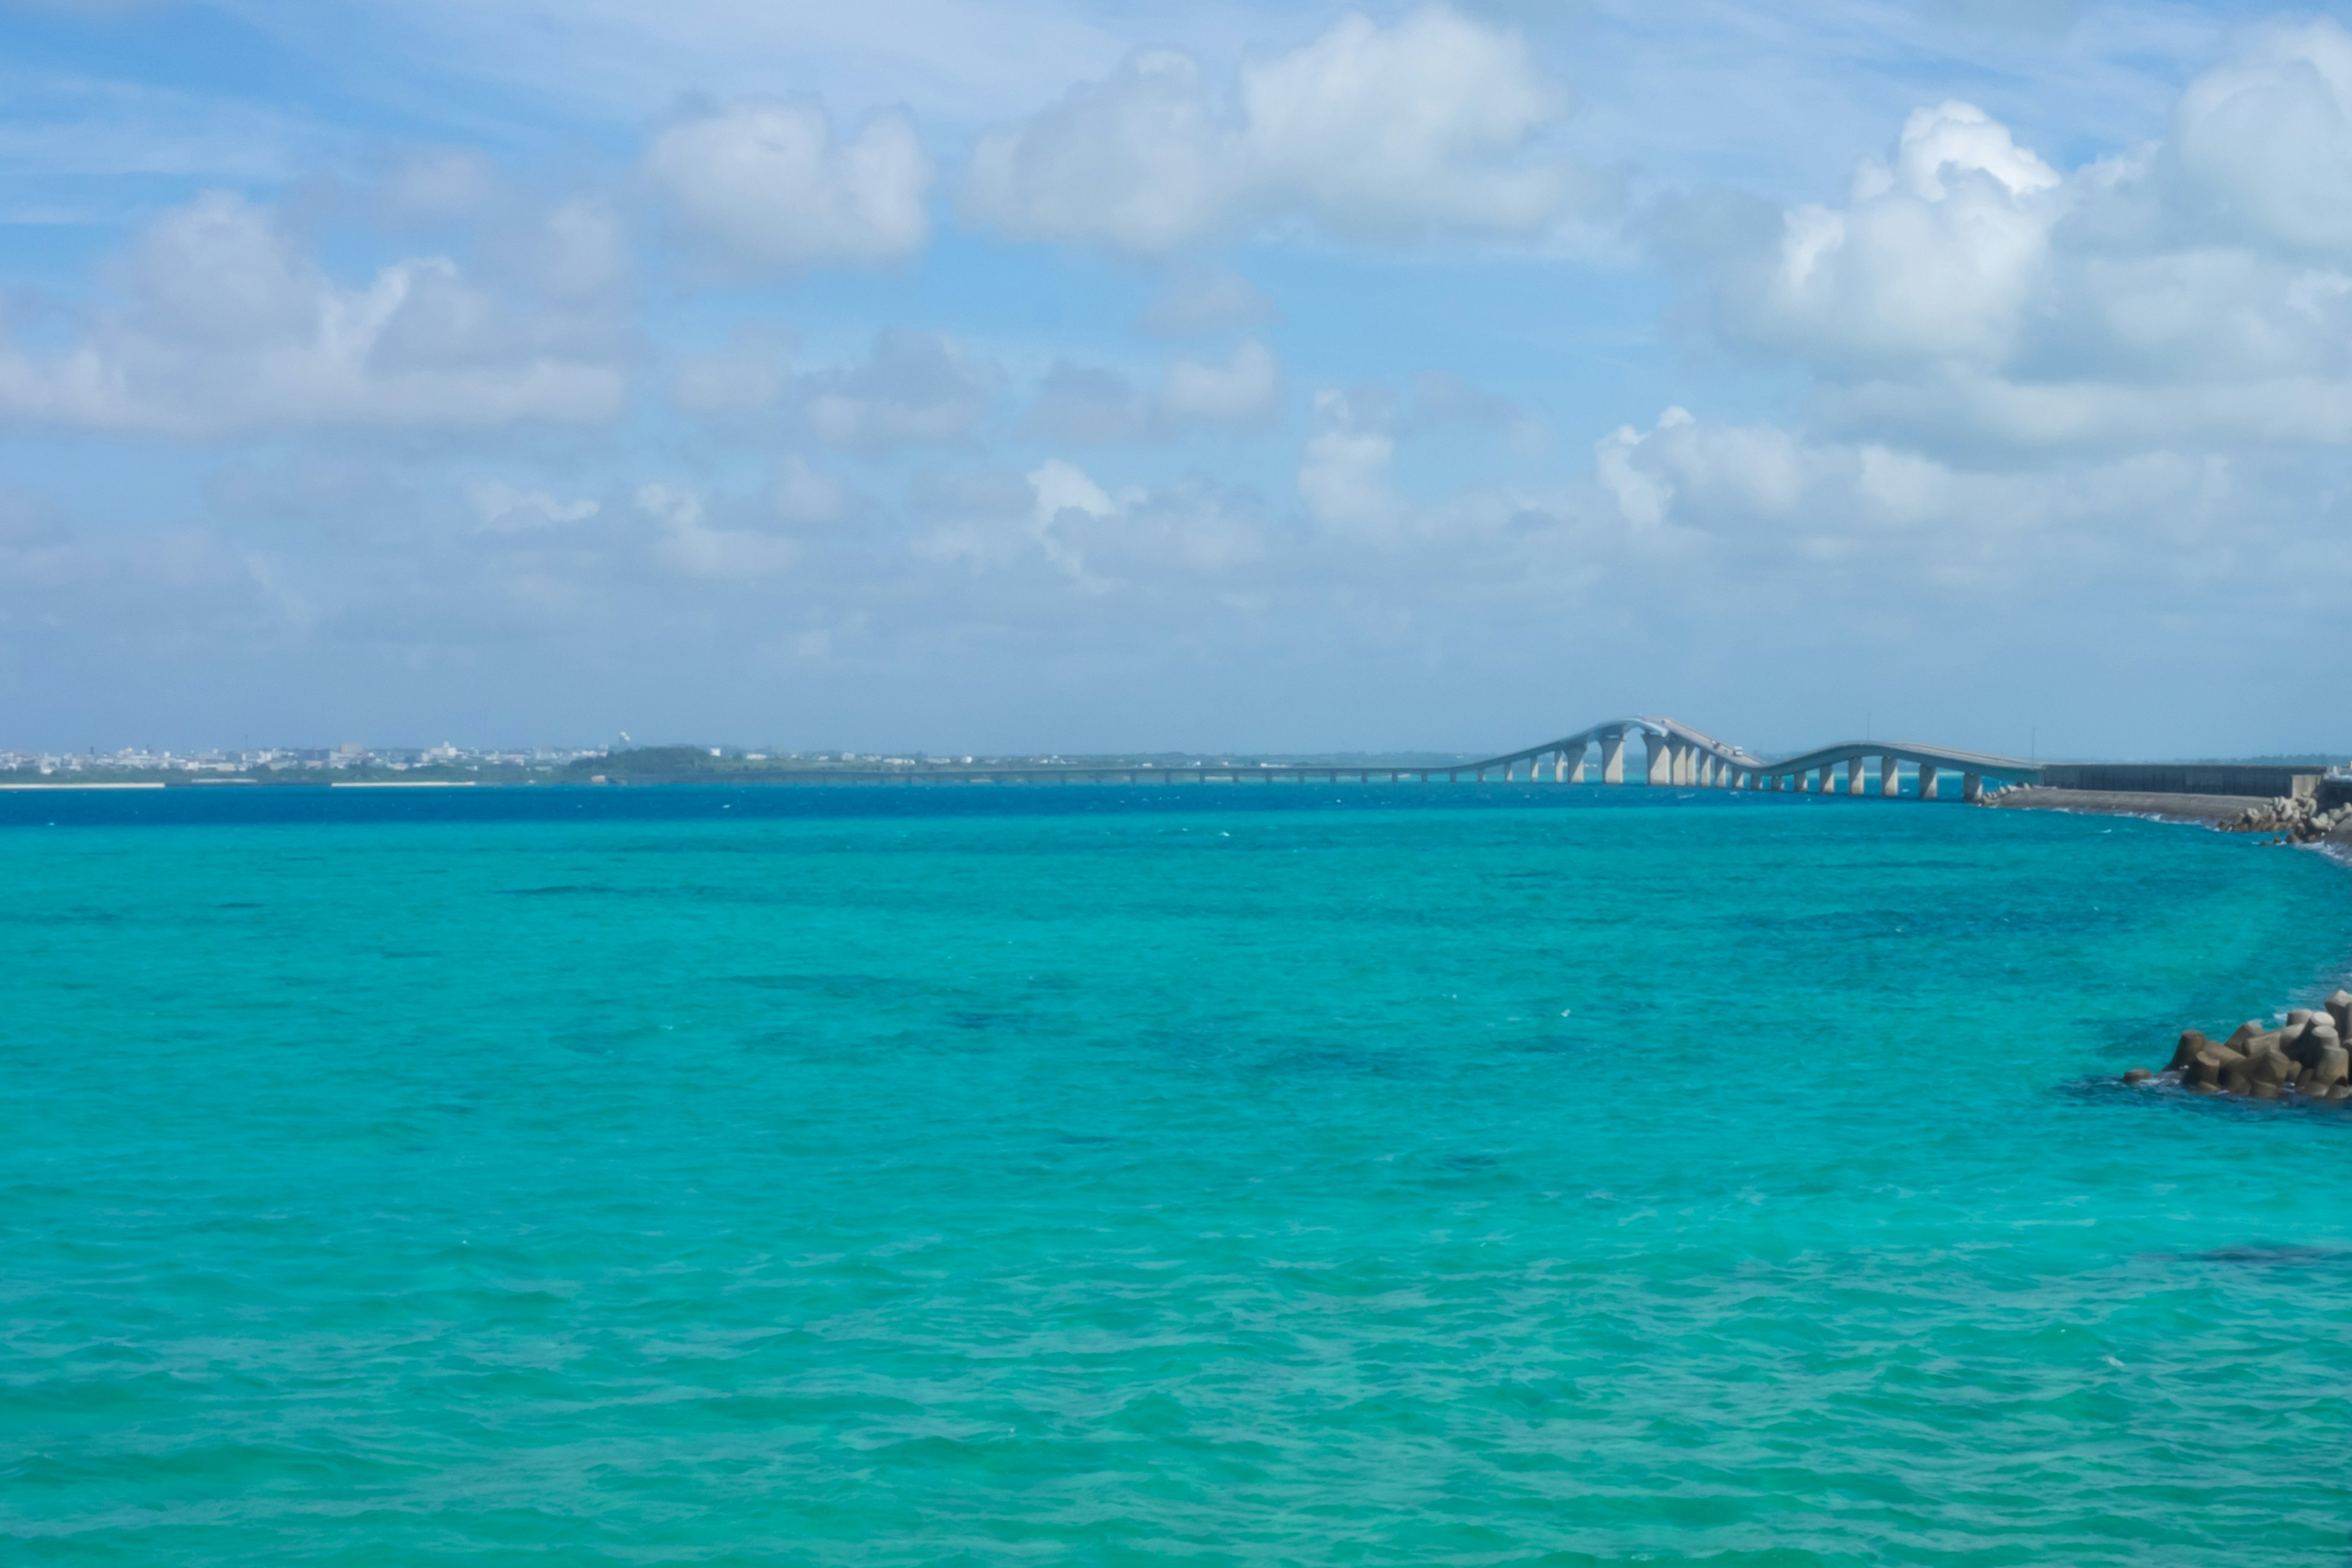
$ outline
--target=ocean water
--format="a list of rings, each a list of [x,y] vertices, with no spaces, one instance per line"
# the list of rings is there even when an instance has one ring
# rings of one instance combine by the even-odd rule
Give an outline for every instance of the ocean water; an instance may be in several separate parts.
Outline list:
[[[2213,1032],[2326,993],[2352,965],[2352,871],[2312,855],[2153,823],[1887,803],[1544,786],[327,793],[0,798],[0,1561],[13,1564],[1082,1563],[2339,1564],[2352,1558],[2352,1115],[2194,1100],[2116,1082],[2193,1023]]]

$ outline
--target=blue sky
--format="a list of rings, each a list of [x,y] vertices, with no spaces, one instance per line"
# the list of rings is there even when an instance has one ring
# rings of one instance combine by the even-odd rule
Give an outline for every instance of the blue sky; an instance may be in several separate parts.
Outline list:
[[[1876,731],[2102,756],[2352,746],[2352,541],[2344,496],[2352,398],[2352,35],[2324,16],[2247,7],[1959,0],[1400,6],[425,0],[0,5],[0,745],[596,742],[611,736],[929,750],[1499,748],[1622,711],[1667,712],[1765,750]]]

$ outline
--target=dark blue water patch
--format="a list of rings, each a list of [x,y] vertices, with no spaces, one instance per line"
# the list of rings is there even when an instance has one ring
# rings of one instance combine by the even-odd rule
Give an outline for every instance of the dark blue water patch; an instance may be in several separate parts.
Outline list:
[[[2247,1267],[2285,1267],[2289,1268],[2352,1267],[2352,1249],[2296,1245],[2250,1246],[2243,1245],[2219,1247],[2186,1255],[2190,1261],[2220,1263]]]
[[[777,973],[773,974],[740,974],[724,977],[729,983],[763,990],[816,994],[845,1000],[862,1001],[904,994],[907,987],[903,980],[879,975],[858,973]]]

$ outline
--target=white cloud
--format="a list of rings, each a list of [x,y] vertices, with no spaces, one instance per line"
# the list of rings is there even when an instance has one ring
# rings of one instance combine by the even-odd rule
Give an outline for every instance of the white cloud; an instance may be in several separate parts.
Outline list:
[[[1135,384],[1116,371],[1064,361],[1057,361],[1041,381],[1036,395],[1020,421],[1020,434],[1067,447],[1095,447],[1142,441],[1152,434],[1149,398]]]
[[[477,149],[419,145],[401,150],[388,159],[374,191],[374,207],[380,219],[394,228],[433,228],[474,218],[498,203],[504,186],[493,160]]]
[[[1171,574],[1222,574],[1264,559],[1267,550],[1260,530],[1244,500],[1196,480],[1159,487],[1129,487],[1113,496],[1076,466],[1051,458],[1028,475],[1038,499],[1030,524],[1039,550],[1061,571],[1097,593],[1130,582],[1159,585]]]
[[[544,489],[521,490],[500,480],[487,480],[469,487],[467,496],[477,511],[481,531],[503,533],[531,531],[579,522],[595,517],[601,509],[598,502],[585,498],[564,501]]]
[[[796,338],[788,329],[760,325],[739,328],[727,347],[717,352],[682,354],[677,360],[667,388],[671,401],[683,410],[698,416],[721,417],[770,409],[783,399],[791,384],[791,359]]]
[[[983,134],[974,151],[961,202],[967,218],[1016,238],[1103,243],[1133,252],[1156,253],[1296,214],[1337,236],[1368,239],[1411,238],[1439,229],[1527,237],[1547,228],[1595,195],[1591,177],[1561,160],[1537,155],[1539,134],[1567,115],[1569,95],[1543,74],[1523,37],[1440,6],[1417,11],[1388,28],[1350,15],[1299,50],[1244,64],[1233,95],[1215,93],[1196,59],[1173,50],[1140,50],[1106,79],[1083,85],[1034,118]]]
[[[786,455],[772,474],[769,493],[770,505],[776,517],[788,525],[819,529],[840,522],[850,517],[861,503],[848,485],[836,475],[819,470],[797,455]]]
[[[764,268],[802,268],[832,262],[873,264],[898,260],[921,249],[929,237],[925,198],[932,173],[909,119],[895,111],[869,118],[854,140],[837,142],[821,102],[804,99],[748,100],[670,127],[656,137],[646,159],[646,173],[688,227],[732,262]]]
[[[917,544],[917,554],[927,560],[1003,573],[1031,571],[1067,590],[1096,596],[1124,589],[1150,593],[1172,591],[1184,581],[1204,577],[1223,580],[1265,561],[1269,549],[1251,500],[1198,479],[1108,489],[1076,464],[1050,458],[1022,476],[983,470],[937,478],[914,498],[918,511],[935,521]],[[1020,505],[1005,479],[1019,479]]]
[[[453,261],[430,256],[394,263],[357,289],[337,284],[264,212],[235,195],[212,194],[154,221],[119,269],[127,306],[92,314],[72,345],[54,353],[0,346],[0,416],[164,437],[204,437],[268,428],[491,429],[530,421],[602,422],[619,413],[625,387],[619,369],[597,357],[582,333],[559,319],[533,315],[477,286]]]
[[[1164,418],[1180,425],[1201,424],[1239,428],[1265,423],[1278,409],[1282,388],[1278,362],[1271,351],[1254,340],[1239,345],[1226,363],[1219,366],[1180,358],[1170,365],[1157,399]]]
[[[906,447],[958,445],[971,438],[1002,394],[1003,374],[993,363],[973,360],[951,339],[937,334],[888,328],[877,334],[870,357],[863,364],[803,376],[797,384],[810,429],[826,445],[871,454]]]
[[[541,288],[562,299],[584,299],[605,291],[624,278],[628,269],[628,238],[618,213],[609,204],[595,198],[580,198],[553,204],[527,231],[521,241],[530,277]]]
[[[2231,56],[2190,84],[2176,110],[2168,135],[2169,151],[2179,177],[2211,222],[2237,239],[2337,255],[2352,254],[2352,38],[2338,23],[2324,19],[2303,23],[2273,23],[2243,34]]]
[[[874,457],[905,447],[961,446],[973,440],[1003,395],[1004,374],[994,362],[972,358],[953,338],[894,327],[879,331],[865,361],[793,371],[793,335],[787,329],[763,324],[740,329],[725,350],[681,356],[672,374],[668,395],[678,407],[747,442],[807,441]]]
[[[1727,268],[1718,292],[1719,319],[1732,337],[1809,363],[1819,375],[1811,413],[1830,433],[1981,462],[2000,452],[2126,452],[2177,447],[2224,452],[2246,442],[2339,445],[2352,440],[2352,37],[2332,22],[2257,26],[2182,93],[2165,142],[2061,174],[1979,110],[1952,102],[1912,115],[1889,162],[1864,163],[1845,205],[1789,210],[1769,252]]]
[[[1514,451],[1526,455],[1540,452],[1550,444],[1551,432],[1542,420],[1509,398],[1480,388],[1451,372],[1423,371],[1412,378],[1415,423],[1423,427],[1459,423],[1489,429],[1502,435]]]
[[[1877,434],[1918,444],[2011,451],[2129,450],[2162,447],[2226,449],[2250,443],[2309,443],[2334,446],[2352,443],[2352,384],[2339,377],[2302,376],[2140,384],[2097,379],[2036,381],[1957,373],[1831,385],[1817,394],[1812,405],[1817,420],[1832,431]]]
[[[1180,358],[1168,364],[1157,386],[1145,393],[1116,372],[1059,361],[1047,374],[1022,423],[1023,433],[1067,446],[1090,447],[1171,439],[1204,426],[1239,432],[1265,427],[1279,417],[1284,390],[1278,358],[1263,344],[1252,340],[1238,345],[1223,364]]]
[[[1308,513],[1318,521],[1333,529],[1381,534],[1401,516],[1402,503],[1390,483],[1389,471],[1395,453],[1389,401],[1374,388],[1355,392],[1320,391],[1314,397],[1314,428],[1303,449],[1297,484]]]
[[[1650,437],[1627,424],[1595,444],[1596,474],[1601,485],[1614,496],[1625,519],[1638,528],[1654,528],[1664,521],[1676,491],[1671,478],[1657,471],[1658,464],[1638,464],[1645,442],[1659,433],[1693,423],[1693,416],[1678,405],[1663,412]]]
[[[1802,206],[1786,214],[1779,250],[1758,298],[1748,300],[1743,324],[1757,337],[1818,357],[1954,356],[1993,360],[2007,352],[2032,291],[2040,281],[2052,227],[2067,205],[2059,176],[1973,105],[1948,102],[1909,117],[1890,163],[1864,163],[1844,209]]]
[[[1648,432],[1624,427],[1598,444],[1595,475],[1635,531],[1703,545],[1685,557],[1744,570],[1853,571],[1890,605],[1906,579],[1950,596],[2036,595],[2056,585],[2156,574],[2217,571],[2219,554],[2239,544],[2252,495],[2226,459],[2166,450],[2116,454],[2037,468],[1968,468],[1882,442],[1822,439],[1769,424],[1733,425],[1703,422],[1671,407]]]
[[[682,485],[650,483],[638,487],[634,497],[639,511],[656,525],[654,556],[667,569],[682,576],[738,582],[766,577],[786,571],[797,560],[800,550],[793,540],[757,530],[727,527],[711,522],[700,493]]]
[[[1036,496],[1033,521],[1041,528],[1052,525],[1065,510],[1074,510],[1088,517],[1098,518],[1109,515],[1114,507],[1108,495],[1079,468],[1061,459],[1048,459],[1027,476]]]
[[[1230,271],[1192,268],[1179,272],[1163,285],[1136,321],[1136,330],[1148,336],[1171,338],[1203,336],[1229,330],[1260,325],[1276,320],[1278,313],[1271,297]]]

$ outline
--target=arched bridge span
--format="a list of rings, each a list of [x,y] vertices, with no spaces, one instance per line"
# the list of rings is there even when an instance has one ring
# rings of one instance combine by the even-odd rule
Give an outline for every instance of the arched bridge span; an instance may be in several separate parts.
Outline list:
[[[1919,798],[1939,798],[1943,774],[1959,774],[1961,799],[1980,800],[1987,779],[2000,783],[2039,782],[2040,764],[2026,760],[1921,742],[1865,740],[1838,743],[1770,760],[1666,717],[1640,716],[1603,721],[1571,735],[1447,772],[1450,776],[1519,778],[1563,783],[1587,783],[1597,747],[1599,783],[1628,783],[1626,742],[1637,737],[1644,742],[1637,781],[1661,786],[1706,787],[1896,796],[1908,772]]]
[[[1567,784],[1605,784],[1895,796],[1909,779],[1916,798],[1940,799],[1944,774],[1958,774],[1960,799],[1980,800],[1986,783],[2033,783],[2042,777],[2038,763],[1913,742],[1850,741],[1771,760],[1669,718],[1636,716],[1606,721],[1537,745],[1475,762],[1436,767],[1381,765],[1248,763],[981,765],[829,770],[812,778],[845,784],[877,782],[1110,783],[1349,780],[1373,782],[1498,779]],[[1628,750],[1634,740],[1643,743],[1638,756]]]

